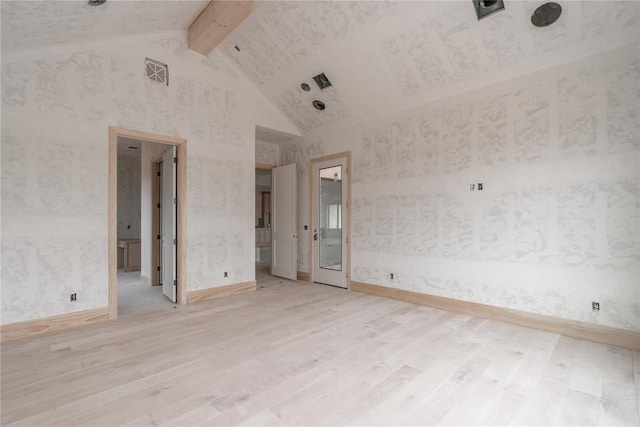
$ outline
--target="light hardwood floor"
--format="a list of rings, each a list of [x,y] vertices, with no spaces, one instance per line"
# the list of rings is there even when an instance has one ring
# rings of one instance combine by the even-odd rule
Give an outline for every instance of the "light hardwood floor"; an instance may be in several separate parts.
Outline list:
[[[256,292],[185,306],[173,306],[122,316],[118,320],[1,344],[1,425],[285,425],[361,425],[506,424],[639,425],[640,352],[585,341],[334,288],[270,277],[260,270]]]

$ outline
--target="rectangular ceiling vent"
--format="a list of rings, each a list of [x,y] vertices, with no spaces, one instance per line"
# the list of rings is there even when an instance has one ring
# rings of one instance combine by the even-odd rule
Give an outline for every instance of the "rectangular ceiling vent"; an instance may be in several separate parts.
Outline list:
[[[478,19],[479,20],[488,16],[494,13],[505,9],[504,2],[503,0],[473,0],[474,5]]]
[[[162,83],[168,86],[169,82],[168,65],[154,60],[149,58],[145,58],[145,74],[147,79],[157,82]]]
[[[313,77],[313,79],[321,90],[323,90],[328,87],[332,86],[332,84],[323,72]]]

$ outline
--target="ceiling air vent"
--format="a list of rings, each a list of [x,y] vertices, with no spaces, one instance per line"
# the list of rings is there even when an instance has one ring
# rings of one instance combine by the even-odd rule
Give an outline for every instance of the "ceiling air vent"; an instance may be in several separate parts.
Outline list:
[[[168,65],[154,60],[149,58],[145,58],[145,74],[147,79],[157,82],[162,83],[168,86],[169,84]]]
[[[473,0],[474,5],[478,19],[479,20],[498,11],[502,10],[505,8],[503,0]]]
[[[332,86],[332,84],[323,72],[313,77],[313,79],[320,89],[323,90],[328,87]]]

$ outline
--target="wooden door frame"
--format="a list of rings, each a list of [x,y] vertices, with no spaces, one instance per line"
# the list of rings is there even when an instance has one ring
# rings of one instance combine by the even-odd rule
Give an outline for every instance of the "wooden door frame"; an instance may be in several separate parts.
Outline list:
[[[342,158],[346,158],[347,166],[347,207],[347,237],[346,241],[347,259],[347,289],[351,290],[351,227],[351,213],[352,209],[351,194],[352,194],[351,179],[352,166],[351,165],[351,151],[346,151],[337,153],[311,159],[309,160],[309,186],[310,190],[309,209],[309,229],[308,233],[309,239],[309,261],[309,281],[313,282],[315,260],[317,256],[313,242],[313,227],[315,215],[313,207],[314,206],[315,190],[313,183],[314,179],[313,172],[315,163],[318,163]]]
[[[109,131],[108,193],[108,283],[109,315],[110,319],[117,319],[117,300],[118,296],[117,287],[117,140],[120,136],[139,140],[176,146],[178,159],[177,168],[177,230],[178,236],[177,247],[176,274],[178,283],[177,288],[177,304],[182,305],[187,304],[186,269],[186,204],[187,200],[186,181],[187,140],[183,138],[152,133],[110,126]]]
[[[277,167],[276,165],[263,163],[256,163],[255,165],[255,169],[258,169],[271,170]]]

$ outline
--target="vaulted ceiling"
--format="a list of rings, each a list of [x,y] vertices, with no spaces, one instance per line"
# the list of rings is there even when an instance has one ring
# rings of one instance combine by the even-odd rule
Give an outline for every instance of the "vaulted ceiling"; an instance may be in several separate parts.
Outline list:
[[[265,1],[216,48],[222,51],[271,102],[285,113],[303,133],[331,126],[340,126],[388,114],[463,91],[469,90],[640,39],[640,1],[559,1],[563,8],[562,17],[550,27],[538,28],[531,25],[530,14],[542,1],[505,1],[505,10],[478,21],[471,1],[363,1]],[[174,30],[186,30],[209,2],[205,1],[109,1],[101,7],[88,7],[85,1],[5,1],[1,1],[2,51],[8,53],[57,45]],[[321,92],[311,79],[322,71],[334,85]],[[315,98],[327,104],[324,111],[315,110],[311,104]],[[304,81],[312,87],[308,93],[299,88]]]
[[[564,13],[551,27],[537,28],[530,23],[530,15],[543,1],[505,1],[505,9],[478,22],[472,0],[456,1],[408,1],[400,2],[378,1],[308,2],[280,1],[266,2],[228,36],[219,48],[242,70],[251,81],[304,132],[328,125],[343,125],[384,115],[460,91],[474,88],[629,42],[640,37],[639,2],[585,1],[560,1]],[[311,79],[323,71],[334,85],[321,92]],[[319,99],[327,105],[323,112],[312,108],[312,99]],[[299,87],[303,81],[313,88],[307,93]]]

